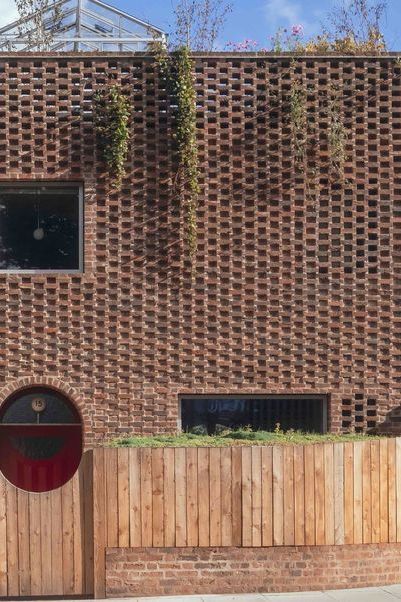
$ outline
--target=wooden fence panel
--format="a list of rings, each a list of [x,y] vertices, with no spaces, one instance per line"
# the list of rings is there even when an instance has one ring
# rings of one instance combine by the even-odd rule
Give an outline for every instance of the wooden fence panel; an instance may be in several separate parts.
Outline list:
[[[380,543],[380,441],[371,441],[371,504],[372,538],[372,543]]]
[[[344,500],[344,544],[352,544],[354,541],[354,445],[350,442],[346,443],[341,445],[343,446],[344,478],[344,488],[343,492]]]
[[[363,541],[363,531],[362,508],[362,497],[363,493],[362,484],[362,474],[363,442],[356,442],[353,446],[353,482],[354,486],[353,507],[353,520],[354,526],[352,543],[357,544],[361,544]]]
[[[372,506],[371,497],[371,452],[370,445],[363,444],[362,449],[362,511],[363,529],[362,539],[363,543],[371,543],[372,539],[372,523],[371,504]]]
[[[129,449],[129,497],[130,527],[130,547],[141,547],[142,543],[142,535],[141,500],[141,472],[140,449]]]
[[[118,547],[118,495],[118,449],[110,449],[105,452],[104,458],[105,468],[105,480],[104,484],[105,488],[105,495],[109,504],[114,506],[114,512],[108,514],[108,519],[105,526],[107,533],[107,547]]]
[[[97,449],[84,455],[79,471],[63,488],[44,494],[32,494],[17,489],[0,476],[0,596],[9,597],[60,595],[69,596],[91,594],[102,598],[105,593],[105,552],[107,547],[173,547],[318,545],[401,542],[401,449],[401,438],[354,442],[318,444],[309,446],[267,447],[136,449]]]
[[[76,475],[63,487],[48,493],[30,493],[16,488],[0,476],[0,596],[9,597],[52,596],[72,596],[93,595],[93,499],[91,485],[92,477],[87,478],[84,486],[83,473],[92,474],[92,452],[87,452]]]
[[[384,543],[389,541],[389,487],[388,474],[389,470],[388,459],[388,443],[387,439],[381,439],[380,444],[379,459],[380,465],[379,469],[380,473],[379,481],[380,493],[380,542]]]
[[[284,483],[283,460],[283,447],[273,447],[273,529],[273,546],[279,546],[284,544]],[[246,510],[243,507],[243,512]]]
[[[340,443],[336,443],[333,448],[334,476],[333,487],[334,485],[334,542],[336,545],[340,545],[344,544],[344,445]]]
[[[272,546],[273,542],[273,482],[272,459],[272,447],[263,447],[261,452],[262,454],[262,517],[262,546]],[[232,542],[237,546],[236,542]]]
[[[249,447],[245,447],[241,449],[242,454],[242,466],[241,464],[242,476],[241,480],[242,482],[242,546],[252,546],[252,449]]]
[[[334,501],[335,490],[334,479],[334,451],[333,444],[330,443],[323,446],[324,450],[324,496],[325,536],[325,545],[334,545],[335,541],[335,524]]]
[[[232,483],[232,546],[241,546],[242,542],[242,451],[240,447],[232,448],[232,472],[231,470]],[[270,522],[271,520],[271,514],[270,516]]]
[[[395,452],[396,458],[395,457],[396,491],[396,541],[399,542],[401,541],[401,511],[400,507],[401,501],[401,437],[396,440]]]
[[[129,504],[129,449],[122,448],[118,449],[117,464],[118,475],[117,490],[117,497],[118,519],[117,523],[118,529],[118,547],[129,547],[130,535],[130,528],[129,521],[130,517]],[[163,475],[161,475],[161,481],[163,481]]]
[[[315,476],[315,527],[316,539],[315,541],[316,545],[323,545],[326,543],[325,520],[325,490],[324,467],[324,444],[319,444],[314,446]]]
[[[163,449],[157,448],[152,450],[152,529],[153,547],[164,547],[164,458]],[[126,547],[121,545],[118,547]]]
[[[290,546],[294,545],[295,518],[294,513],[294,446],[285,446],[283,450],[283,463],[284,467],[283,482],[283,492],[284,510],[283,514],[284,518],[284,545],[288,545]]]
[[[306,502],[305,507],[305,545],[315,545],[316,538],[315,517],[315,474],[314,451],[314,446],[306,446],[304,449],[304,480],[305,498]]]
[[[210,546],[210,477],[209,454],[209,448],[200,448],[198,451],[198,495],[199,509],[198,513],[199,527],[199,546],[206,547]]]
[[[396,461],[396,440],[394,439],[388,441],[388,485],[389,507],[389,515],[388,519],[389,531],[389,542],[393,543],[397,541],[397,509],[396,486],[396,476],[397,472]]]
[[[232,534],[233,528],[232,519],[232,459],[231,448],[225,448],[221,450],[221,477],[222,481],[221,496],[222,529],[222,533],[221,546],[232,546]]]
[[[198,456],[196,448],[187,449],[187,545],[197,547],[199,539],[199,521],[198,498]]]
[[[294,539],[295,545],[305,545],[305,483],[304,460],[304,446],[296,446],[294,449],[294,520],[295,524]]]
[[[261,451],[261,447],[252,447],[251,462],[252,460],[252,506],[251,519],[252,547],[260,547],[262,544],[262,474]]]
[[[115,475],[104,474],[108,494],[105,501],[107,521],[107,543],[116,542],[115,523],[119,547],[164,546],[192,547],[227,546],[339,545],[361,543],[401,541],[401,513],[396,511],[401,503],[401,438],[295,446],[212,448],[195,448],[120,450],[117,463],[118,477],[115,485]],[[105,472],[115,471],[115,450],[103,450]],[[2,534],[0,501],[0,539]],[[1,584],[1,559],[0,555],[0,588]]]
[[[175,547],[175,541],[175,473],[174,452],[174,448],[165,448],[163,451],[164,473],[164,508],[163,512],[164,516],[164,545],[167,547]],[[207,510],[207,521],[209,516],[209,510]],[[139,483],[138,488],[141,487]]]
[[[210,507],[210,546],[222,546],[221,529],[222,522],[221,511],[221,493],[222,489],[221,470],[221,449],[217,448],[212,448],[209,450],[210,458],[210,498],[211,502]]]
[[[186,489],[187,485],[186,466],[186,450],[183,448],[177,448],[175,451],[175,497],[176,503],[175,512],[176,538],[175,545],[178,547],[182,547],[187,545],[187,526]]]
[[[147,547],[152,547],[153,543],[153,531],[152,527],[153,517],[152,499],[153,495],[152,478],[152,451],[149,447],[141,450],[140,458],[141,476],[141,532],[142,546]],[[181,466],[179,471],[185,479],[185,468]],[[111,507],[109,512],[107,513],[107,517],[117,509]],[[110,498],[107,498],[107,502],[110,503]]]

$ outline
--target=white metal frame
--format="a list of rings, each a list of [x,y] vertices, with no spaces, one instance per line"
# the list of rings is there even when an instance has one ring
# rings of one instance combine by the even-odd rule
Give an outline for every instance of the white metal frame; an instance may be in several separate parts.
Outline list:
[[[155,41],[167,42],[167,35],[163,30],[110,5],[101,0],[57,0],[49,10],[56,6],[60,11],[60,24],[65,24],[60,28],[56,28],[49,50],[61,51],[66,50],[111,50],[110,46],[119,51],[138,51],[146,49],[149,44]],[[21,35],[21,27],[29,25],[30,17],[10,23],[0,29],[0,50],[25,50],[34,51],[30,40]],[[48,12],[49,16],[44,15],[43,23],[48,29],[52,27],[52,13]],[[65,20],[72,17],[70,22]],[[140,30],[134,32],[132,28]]]

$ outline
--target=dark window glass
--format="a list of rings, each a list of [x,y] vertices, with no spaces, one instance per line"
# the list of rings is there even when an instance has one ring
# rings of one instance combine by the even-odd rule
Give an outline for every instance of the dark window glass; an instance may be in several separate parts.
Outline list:
[[[24,490],[39,492],[49,491],[61,486],[71,479],[80,464],[82,453],[82,425],[79,413],[70,400],[57,391],[43,387],[35,387],[15,393],[0,407],[0,470],[11,483]]]
[[[67,424],[80,422],[79,416],[70,403],[67,402],[63,396],[52,390],[41,388],[30,389],[9,400],[3,409],[0,422],[11,424]],[[43,410],[37,412],[33,409],[35,400],[38,400],[43,406]]]
[[[214,433],[217,425],[233,429],[249,426],[254,430],[260,430],[273,431],[278,423],[283,431],[292,429],[318,433],[325,432],[326,400],[325,396],[275,396],[247,398],[236,396],[228,397],[190,398],[183,398],[181,402],[182,416],[182,427],[185,432],[195,427],[202,426],[210,433]]]
[[[44,186],[32,186],[0,187],[0,269],[7,270],[78,270],[80,266],[80,210],[79,187],[59,187],[48,185]]]

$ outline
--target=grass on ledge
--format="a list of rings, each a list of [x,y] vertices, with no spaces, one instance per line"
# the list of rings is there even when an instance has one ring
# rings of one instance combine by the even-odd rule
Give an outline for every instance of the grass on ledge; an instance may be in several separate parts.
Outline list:
[[[116,438],[108,442],[109,447],[222,447],[244,445],[285,445],[308,444],[330,442],[361,441],[380,438],[378,435],[354,434],[324,434],[306,433],[298,431],[277,432],[257,431],[244,430],[228,431],[218,435],[199,435],[188,433],[184,433],[176,435],[166,435],[143,436],[138,435]]]

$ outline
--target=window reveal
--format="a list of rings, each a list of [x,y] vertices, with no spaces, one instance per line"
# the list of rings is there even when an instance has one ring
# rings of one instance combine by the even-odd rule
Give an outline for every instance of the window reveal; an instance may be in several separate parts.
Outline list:
[[[290,395],[244,396],[238,395],[218,396],[206,396],[182,397],[181,402],[181,409],[182,427],[185,432],[196,427],[204,428],[209,433],[214,433],[217,428],[223,427],[234,429],[248,426],[255,430],[262,430],[273,431],[278,424],[282,430],[294,429],[309,432],[327,432],[327,397],[320,395]]]
[[[81,192],[78,185],[30,185],[0,186],[0,270],[21,271],[50,271],[73,271],[81,269],[82,239],[82,211]]]

